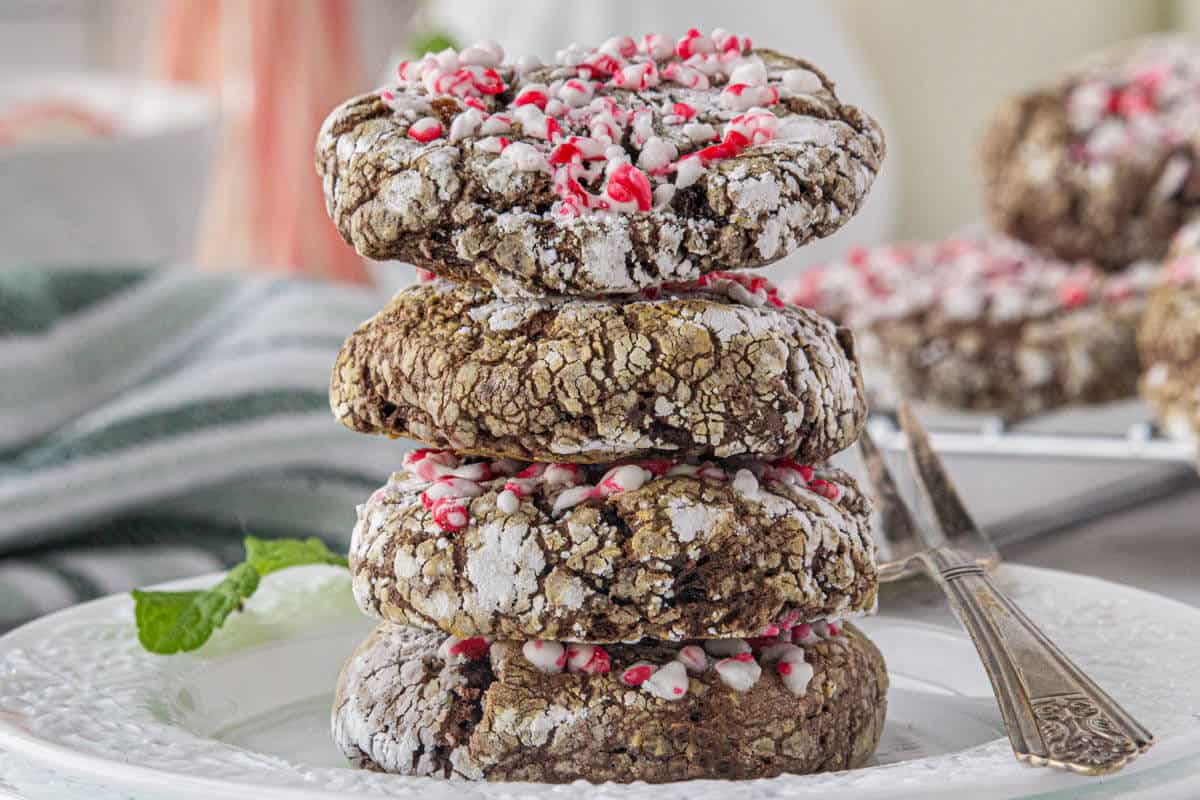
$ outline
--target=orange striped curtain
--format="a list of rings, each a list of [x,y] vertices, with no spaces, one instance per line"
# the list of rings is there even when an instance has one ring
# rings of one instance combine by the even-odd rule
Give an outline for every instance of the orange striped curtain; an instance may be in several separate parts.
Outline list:
[[[367,280],[363,261],[342,241],[324,212],[321,187],[313,166],[313,147],[321,121],[333,106],[364,86],[354,39],[354,0],[166,0],[159,22],[158,55],[151,69],[158,77],[204,86],[220,96],[225,119],[220,153],[201,230],[198,259],[206,265],[251,264],[257,268],[357,282]]]

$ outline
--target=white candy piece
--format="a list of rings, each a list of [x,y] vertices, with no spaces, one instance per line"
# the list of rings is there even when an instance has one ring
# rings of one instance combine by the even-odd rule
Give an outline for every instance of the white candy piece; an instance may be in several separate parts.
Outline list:
[[[558,92],[558,98],[568,106],[574,108],[582,107],[590,102],[594,94],[594,90],[590,82],[578,79],[566,80]]]
[[[474,147],[483,152],[496,153],[500,153],[504,148],[503,144],[500,139],[494,136],[489,136],[474,142]]]
[[[583,672],[583,668],[591,661],[596,645],[575,643],[570,645],[567,649],[567,659],[566,664],[569,672],[577,674]]]
[[[732,84],[723,90],[719,98],[719,102],[722,107],[735,112],[746,112],[757,106],[770,104],[774,96],[772,90],[765,86],[749,86],[738,84]],[[742,90],[735,90],[733,86],[743,86]]]
[[[666,207],[672,200],[676,192],[676,188],[673,184],[665,183],[654,188],[653,195],[653,208],[658,209]],[[660,397],[659,400],[664,399]]]
[[[760,665],[754,659],[744,660],[733,658],[725,658],[715,663],[715,669],[723,682],[735,691],[742,692],[749,690],[760,679],[762,670]]]
[[[435,500],[445,497],[462,498],[479,496],[484,491],[476,482],[461,478],[441,479],[428,487],[424,493],[428,500]]]
[[[510,490],[506,489],[497,496],[496,505],[498,509],[507,514],[515,513],[519,509],[520,502],[517,494]]]
[[[550,166],[545,156],[533,146],[522,142],[511,142],[501,153],[501,157],[513,163],[518,170],[529,172],[550,172]]]
[[[745,639],[735,638],[736,639],[706,640],[704,643],[704,649],[709,655],[720,658],[731,656],[743,653],[751,652],[751,648],[749,644]]]
[[[661,34],[650,34],[644,37],[641,49],[656,61],[661,61],[669,58],[674,54],[675,48],[675,43],[673,39]]]
[[[758,495],[759,487],[759,482],[752,472],[748,469],[742,468],[737,471],[732,482],[733,488],[746,497],[753,498]],[[745,288],[736,284],[740,288]]]
[[[677,158],[678,152],[675,145],[657,136],[652,136],[645,141],[637,162],[638,166],[645,171],[652,174],[665,169]]]
[[[460,64],[469,66],[496,67],[503,61],[503,51],[499,44],[491,41],[487,41],[474,44],[459,52],[458,59]]]
[[[453,636],[445,639],[438,649],[438,655],[445,663],[463,663],[468,660],[462,653],[452,654],[450,649],[464,640]]]
[[[765,67],[761,59],[755,58],[745,62],[733,70],[729,78],[729,84],[747,84],[753,86],[760,86],[765,84],[767,80],[767,75]]]
[[[823,87],[819,77],[814,73],[805,69],[793,69],[784,72],[781,77],[783,87],[794,94],[813,94],[819,92]]]
[[[476,109],[471,108],[455,116],[451,123],[448,139],[453,143],[474,135],[478,132],[483,122],[482,114]]]
[[[676,657],[677,660],[684,665],[687,670],[692,673],[702,673],[708,668],[708,660],[704,651],[701,647],[694,645],[689,645],[680,649]]]
[[[766,664],[773,663],[777,661],[792,660],[798,659],[804,661],[804,653],[803,649],[793,644],[785,642],[780,642],[764,648],[760,651],[759,658],[762,663]]]
[[[509,121],[500,115],[492,115],[488,119],[484,120],[479,128],[479,134],[487,136],[494,136],[500,134],[511,132],[511,125]]]
[[[701,143],[713,140],[717,137],[717,132],[714,126],[710,124],[704,123],[689,122],[683,126],[683,134],[696,143]]]
[[[683,159],[676,163],[676,176],[675,185],[677,189],[684,189],[694,184],[706,170],[699,157],[692,156]]]
[[[589,497],[592,491],[592,487],[584,486],[577,486],[564,491],[556,498],[552,510],[554,514],[558,514],[569,509],[574,507]]]
[[[524,643],[522,650],[524,657],[535,667],[541,671],[552,674],[562,672],[566,662],[566,655],[563,645],[559,642],[543,640],[532,640]]]
[[[650,694],[661,699],[672,701],[679,700],[687,693],[689,680],[685,666],[680,661],[672,661],[656,670],[647,681],[642,684],[642,688]]]
[[[603,477],[598,485],[604,493],[609,494],[621,491],[632,491],[640,488],[650,479],[651,474],[643,468],[635,465],[624,465],[611,470]]]
[[[547,484],[554,485],[572,485],[576,483],[578,478],[578,471],[574,469],[569,465],[552,464],[547,466],[543,474],[543,479]]]
[[[776,670],[785,686],[794,694],[799,695],[806,693],[809,685],[815,673],[813,667],[804,660],[802,650],[799,657],[788,657],[780,660],[776,665]]]
[[[459,478],[472,481],[478,481],[483,480],[486,474],[487,465],[483,462],[478,462],[445,469],[443,475],[449,477]]]

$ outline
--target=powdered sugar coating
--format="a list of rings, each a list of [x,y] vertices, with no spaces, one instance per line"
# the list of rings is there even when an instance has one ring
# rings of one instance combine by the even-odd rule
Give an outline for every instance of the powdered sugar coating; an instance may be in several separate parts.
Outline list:
[[[855,329],[866,329],[881,321],[936,317],[965,324],[1011,324],[1091,307],[1116,304],[1146,295],[1159,279],[1159,264],[1145,260],[1116,273],[1106,273],[1088,262],[1066,262],[1041,253],[1014,239],[993,233],[970,233],[941,240],[902,243],[850,250],[842,261],[812,268],[783,284],[778,294],[788,302],[812,308]]]
[[[1065,405],[1105,402],[1133,395],[1139,368],[1134,336],[1151,288],[1160,278],[1160,267],[1145,261],[1116,272],[1104,272],[1087,262],[1062,262],[999,234],[980,232],[938,241],[853,250],[843,261],[816,268],[787,283],[780,293],[787,301],[807,305],[855,329],[859,357],[866,366],[868,395],[879,405],[892,393],[889,377],[905,395],[955,408],[998,412],[1013,420]]]
[[[331,405],[337,417],[352,430],[408,437],[461,452],[547,461],[602,462],[631,457],[794,457],[804,461],[820,461],[852,444],[867,414],[849,335],[808,310],[785,308],[765,279],[739,273],[719,273],[692,285],[668,285],[639,296],[607,299],[499,299],[487,290],[438,282],[409,287],[347,340],[338,357],[331,386]]]
[[[654,461],[636,465],[651,476],[639,487],[591,496],[570,508],[556,511],[557,499],[576,488],[600,485],[609,467],[581,467],[575,483],[552,483],[526,465],[491,465],[492,477],[477,482],[479,493],[463,499],[470,522],[461,530],[445,530],[421,497],[438,482],[403,471],[360,508],[349,552],[356,599],[367,613],[396,622],[440,629],[459,637],[529,638],[600,643],[651,637],[667,640],[755,636],[787,612],[794,620],[867,612],[874,604],[877,582],[868,506],[850,476],[835,469],[802,467],[791,462],[749,463],[759,485],[754,497],[740,494],[721,465]],[[497,507],[498,494],[515,483],[523,483],[518,510],[510,513]],[[701,530],[690,522],[696,508],[707,508],[709,524]],[[813,483],[837,486],[836,500],[812,487]]]
[[[490,283],[502,294],[627,292],[668,280],[689,280],[715,268],[736,268],[771,263],[810,239],[832,233],[857,211],[885,153],[881,133],[869,117],[837,100],[831,83],[811,64],[767,50],[751,50],[745,39],[722,35],[727,48],[695,53],[682,43],[670,54],[643,43],[630,50],[567,48],[555,64],[525,71],[503,64],[463,63],[464,54],[447,51],[401,66],[399,86],[348,101],[330,115],[318,140],[318,167],[324,177],[327,204],[344,237],[366,256],[406,260],[454,279]],[[710,35],[688,40],[716,42]]]
[[[577,779],[656,782],[694,778],[751,778],[849,767],[866,759],[877,741],[885,713],[887,678],[879,651],[856,630],[803,647],[801,665],[808,665],[814,675],[805,690],[796,693],[774,667],[764,668],[758,681],[739,692],[726,685],[714,668],[690,676],[674,657],[680,646],[650,642],[610,647],[613,669],[605,674],[547,674],[530,665],[516,643],[498,642],[485,660],[447,663],[437,655],[439,635],[385,623],[362,645],[343,670],[333,716],[335,741],[354,764],[398,773],[474,779],[569,782]],[[650,675],[632,687],[622,677],[652,668]]]

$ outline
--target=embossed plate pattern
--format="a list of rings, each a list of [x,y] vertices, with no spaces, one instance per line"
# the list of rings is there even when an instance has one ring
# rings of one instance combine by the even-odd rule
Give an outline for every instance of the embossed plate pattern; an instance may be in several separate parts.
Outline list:
[[[335,798],[537,798],[561,794],[565,788],[527,784],[453,784],[345,769],[329,742],[325,711],[341,659],[371,626],[353,607],[344,571],[308,567],[271,576],[241,615],[197,654],[165,659],[139,650],[126,597],[107,598],[33,623],[0,639],[0,752],[0,791],[30,798],[150,798],[176,800],[217,797],[328,800]],[[888,727],[874,766],[843,773],[734,783],[695,782],[657,787],[603,785],[588,795],[615,800],[652,794],[661,800],[769,797],[956,797],[1069,796],[1166,795],[1166,785],[1200,777],[1200,684],[1194,673],[1200,661],[1200,610],[1140,591],[1085,577],[1007,564],[996,574],[1003,588],[1090,674],[1160,737],[1160,745],[1119,774],[1100,781],[1021,765],[1011,755],[981,667],[932,586],[918,582],[885,587],[880,616],[862,623],[888,659],[893,680]],[[210,584],[212,576],[176,586]]]

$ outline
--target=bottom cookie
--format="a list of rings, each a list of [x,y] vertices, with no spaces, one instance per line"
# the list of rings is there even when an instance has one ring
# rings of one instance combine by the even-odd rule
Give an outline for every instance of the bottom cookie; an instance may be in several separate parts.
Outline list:
[[[746,779],[846,769],[862,764],[878,745],[886,710],[887,674],[879,649],[853,626],[820,622],[749,640],[712,640],[687,644],[652,641],[598,647],[550,642],[490,643],[483,639],[458,640],[439,633],[383,623],[347,662],[340,677],[332,718],[334,741],[356,767],[411,775],[498,781],[570,782],[575,780],[653,783],[704,778]]]

